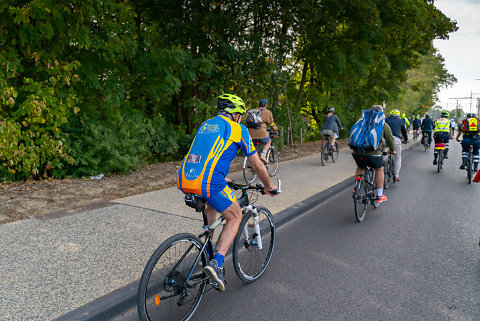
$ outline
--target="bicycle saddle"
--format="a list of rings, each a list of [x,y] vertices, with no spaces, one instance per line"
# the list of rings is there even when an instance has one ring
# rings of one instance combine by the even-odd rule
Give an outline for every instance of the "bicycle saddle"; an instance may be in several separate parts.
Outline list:
[[[185,201],[186,205],[195,209],[197,213],[198,212],[202,212],[205,208],[205,200],[201,197],[197,195],[189,193],[188,192],[185,196]]]

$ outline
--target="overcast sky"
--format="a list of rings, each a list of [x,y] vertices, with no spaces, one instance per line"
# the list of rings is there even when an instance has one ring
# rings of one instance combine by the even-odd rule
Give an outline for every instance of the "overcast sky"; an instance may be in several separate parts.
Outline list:
[[[435,0],[435,6],[451,19],[457,21],[458,31],[450,35],[450,40],[435,40],[434,45],[438,49],[445,60],[445,65],[449,73],[454,74],[458,81],[454,86],[447,89],[442,89],[439,95],[439,105],[450,110],[456,108],[457,100],[448,98],[470,97],[473,91],[473,98],[480,97],[480,0]],[[471,99],[459,99],[458,104],[463,108],[465,112],[470,112]],[[475,107],[475,98],[473,102],[473,107]]]

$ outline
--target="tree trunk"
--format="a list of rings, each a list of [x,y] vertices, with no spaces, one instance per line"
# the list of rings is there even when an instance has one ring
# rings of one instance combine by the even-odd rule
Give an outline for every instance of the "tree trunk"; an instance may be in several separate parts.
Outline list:
[[[301,81],[299,90],[296,103],[295,104],[296,108],[300,107],[301,102],[304,92],[307,74],[308,68],[308,62],[304,62],[304,66],[303,68]]]

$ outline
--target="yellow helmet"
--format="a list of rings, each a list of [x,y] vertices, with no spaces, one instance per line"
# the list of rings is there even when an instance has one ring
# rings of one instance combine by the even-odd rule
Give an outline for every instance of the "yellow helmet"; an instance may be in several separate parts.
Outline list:
[[[231,114],[234,113],[239,113],[243,115],[246,113],[246,110],[244,101],[239,97],[235,95],[229,94],[223,94],[218,97],[217,102],[217,108]]]

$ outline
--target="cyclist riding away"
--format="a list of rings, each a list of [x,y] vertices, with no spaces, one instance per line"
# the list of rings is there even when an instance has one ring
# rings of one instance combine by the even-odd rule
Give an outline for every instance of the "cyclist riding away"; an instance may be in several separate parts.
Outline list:
[[[414,118],[412,126],[413,128],[414,134],[416,131],[418,135],[421,126],[421,122],[418,115],[415,115]]]
[[[400,118],[400,111],[396,109],[390,110],[390,116],[385,120],[391,129],[393,136],[395,144],[395,149],[396,153],[394,156],[394,164],[395,168],[394,179],[396,182],[400,181],[399,177],[399,173],[401,168],[402,143],[407,143],[408,139],[407,132],[404,120]]]
[[[409,120],[404,113],[403,115],[402,113],[401,119],[403,119],[405,123],[405,127],[408,133],[411,124]]]
[[[259,104],[261,123],[254,127],[249,127],[248,130],[253,140],[254,139],[258,139],[263,146],[262,153],[259,155],[260,159],[263,163],[267,163],[266,155],[271,145],[271,140],[266,128],[270,125],[273,130],[273,132],[277,134],[275,137],[278,137],[278,130],[274,122],[273,115],[271,111],[267,109],[268,103],[267,99],[260,99]]]
[[[465,169],[467,162],[469,147],[471,144],[473,147],[473,168],[475,172],[478,170],[479,159],[480,139],[479,135],[480,131],[478,120],[473,113],[466,113],[466,119],[462,122],[461,129],[458,133],[456,139],[458,142],[460,136],[463,132],[462,151],[462,163],[459,169]]]
[[[434,127],[433,121],[432,120],[428,114],[426,114],[424,119],[423,120],[421,125],[422,133],[422,144],[425,137],[426,136],[428,136],[428,141],[429,151],[430,149],[430,148],[432,140],[432,131]]]
[[[204,267],[204,271],[218,286],[218,291],[224,291],[225,287],[223,276],[223,264],[224,258],[236,235],[242,219],[242,211],[234,195],[228,185],[226,177],[229,171],[231,163],[237,154],[240,148],[248,158],[252,167],[265,186],[265,192],[270,195],[276,188],[271,182],[267,170],[258,157],[250,135],[246,127],[240,123],[243,116],[246,112],[245,104],[240,97],[229,94],[223,94],[217,98],[218,115],[204,122],[199,128],[188,153],[185,157],[177,173],[177,185],[183,192],[199,195],[207,201],[207,215],[208,223],[211,224],[215,221],[217,212],[221,213],[227,221],[219,237],[218,244],[218,251],[208,265]]]
[[[435,144],[442,142],[442,140],[445,145],[444,156],[445,159],[448,159],[448,156],[447,156],[449,148],[449,139],[453,139],[451,132],[450,120],[448,119],[449,115],[448,111],[441,111],[441,118],[437,119],[434,124],[434,136]],[[434,149],[434,158],[433,165],[437,165],[438,151]]]
[[[373,167],[375,174],[374,180],[377,188],[377,195],[376,202],[381,203],[387,200],[387,197],[383,194],[384,174],[384,166],[382,154],[382,148],[379,147],[375,150],[365,151],[364,153],[360,153],[356,150],[352,150],[352,155],[357,165],[355,173],[356,177],[364,173],[367,166]],[[382,142],[384,139],[390,151],[390,153],[395,154],[395,143],[390,126],[385,122],[382,133]],[[370,110],[377,112],[382,112],[383,110],[382,106],[378,105],[374,105]]]
[[[332,147],[333,150],[335,150],[335,139],[339,137],[339,128],[343,131],[343,127],[337,115],[334,115],[335,110],[332,106],[327,108],[327,113],[324,118],[324,124],[322,128],[321,133],[323,136],[329,135],[331,139],[330,143]]]

